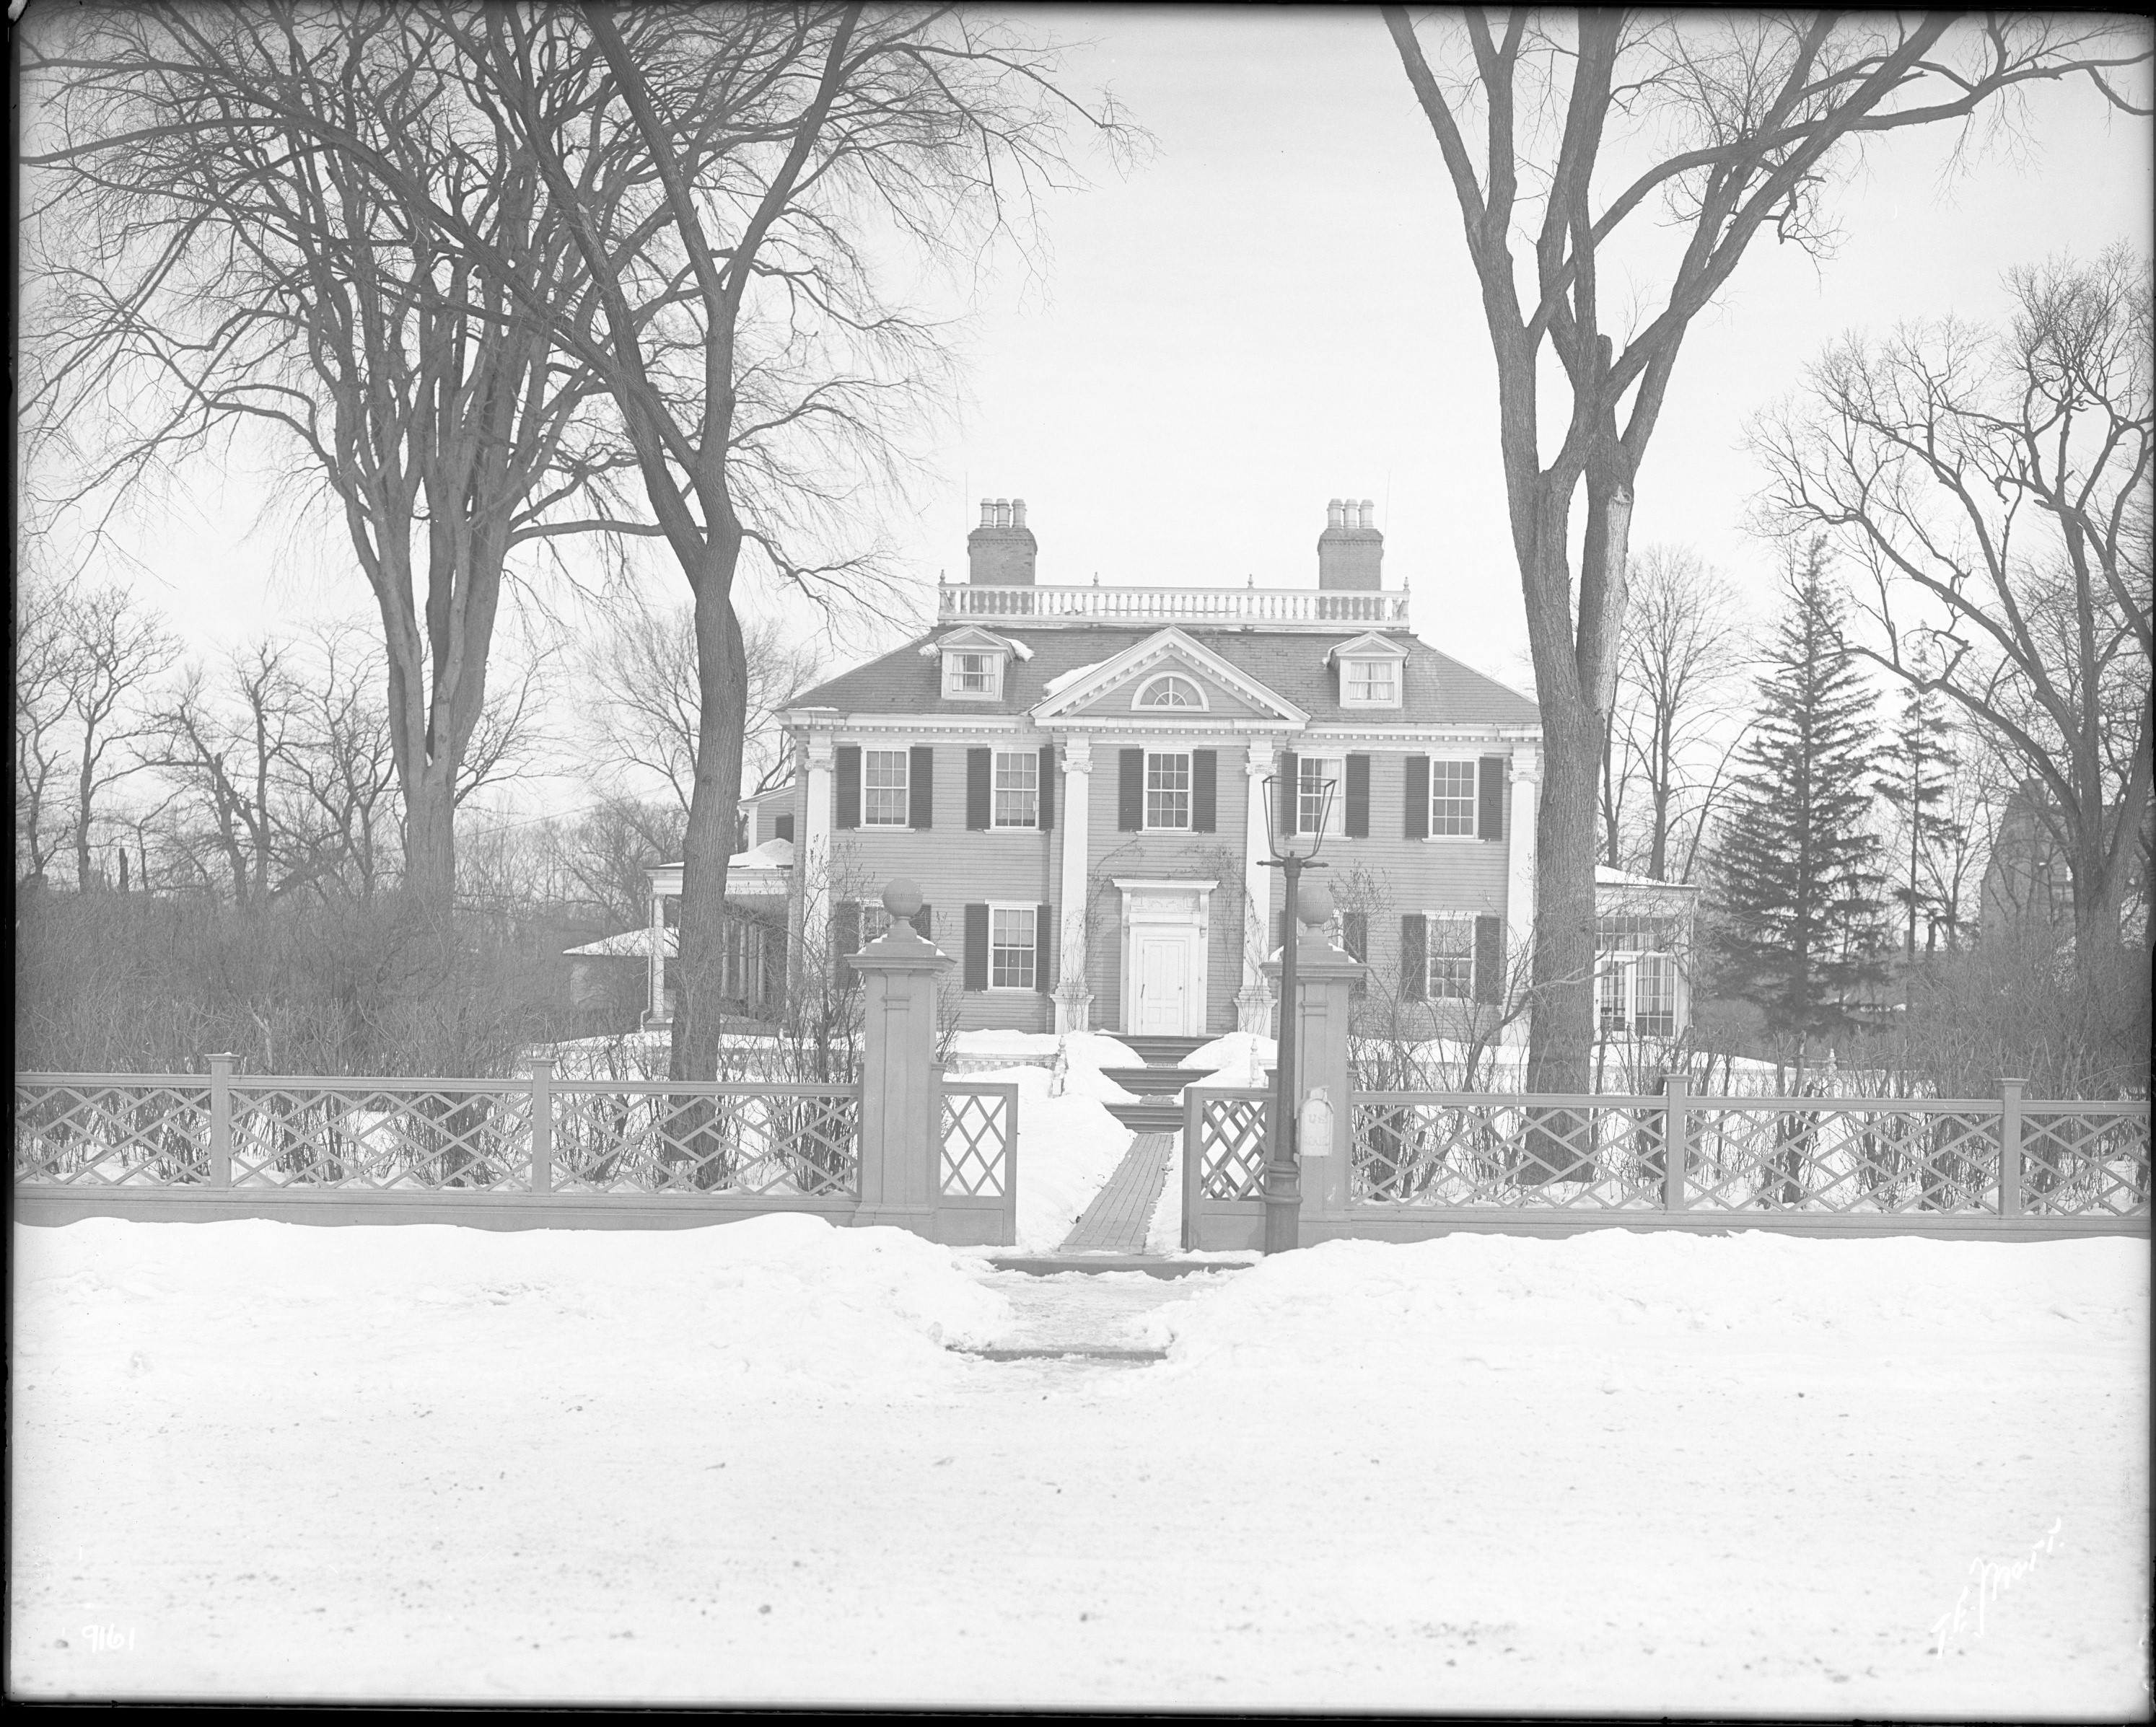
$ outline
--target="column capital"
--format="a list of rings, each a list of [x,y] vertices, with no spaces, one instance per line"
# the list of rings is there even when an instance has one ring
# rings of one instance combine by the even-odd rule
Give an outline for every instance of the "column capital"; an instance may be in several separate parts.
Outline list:
[[[1542,766],[1542,747],[1537,743],[1515,743],[1512,756],[1512,771],[1514,780],[1539,781]]]
[[[1091,766],[1092,742],[1090,737],[1075,735],[1066,736],[1060,741],[1063,764],[1066,771],[1090,772]]]
[[[833,735],[828,730],[808,732],[804,741],[807,755],[807,765],[810,770],[829,770],[834,766],[835,746]]]

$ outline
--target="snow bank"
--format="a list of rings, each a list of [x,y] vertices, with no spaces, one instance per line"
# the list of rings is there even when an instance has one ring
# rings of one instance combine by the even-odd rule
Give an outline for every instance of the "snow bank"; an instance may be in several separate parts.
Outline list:
[[[2147,1340],[2149,1255],[2145,1243],[2112,1238],[2035,1243],[1924,1240],[1818,1240],[1747,1232],[1722,1238],[1611,1229],[1556,1240],[1465,1233],[1412,1244],[1341,1240],[1265,1260],[1210,1295],[1158,1314],[1158,1341],[1172,1341],[1172,1361],[1324,1368],[1354,1362],[1360,1371],[1532,1330],[1546,1338],[1631,1337],[1660,1330],[1693,1349],[1722,1334],[1748,1346],[1860,1348],[1869,1354],[1921,1341],[2007,1345],[2076,1339],[2112,1344]]]
[[[1277,1060],[1276,1040],[1256,1034],[1236,1031],[1217,1038],[1192,1052],[1178,1064],[1182,1068],[1210,1072],[1214,1084],[1224,1087],[1261,1087],[1266,1083],[1264,1070]]]
[[[261,1220],[162,1225],[107,1219],[14,1231],[18,1336],[35,1339],[39,1352],[110,1359],[116,1375],[163,1366],[215,1369],[239,1333],[298,1368],[316,1348],[382,1345],[445,1325],[459,1335],[466,1371],[601,1347],[622,1373],[803,1381],[902,1396],[954,1365],[944,1346],[987,1343],[1014,1322],[1008,1302],[970,1278],[952,1251],[894,1228],[844,1229],[803,1214],[775,1214],[690,1230],[496,1232],[447,1225],[311,1227]]]
[[[1017,1251],[1046,1253],[1058,1248],[1128,1150],[1133,1136],[1094,1098],[1073,1087],[1059,1097],[1049,1095],[1053,1077],[1045,1068],[1018,1068],[966,1077],[983,1081],[1016,1084],[1019,1089]],[[1074,1065],[1070,1076],[1075,1080],[1082,1071]]]

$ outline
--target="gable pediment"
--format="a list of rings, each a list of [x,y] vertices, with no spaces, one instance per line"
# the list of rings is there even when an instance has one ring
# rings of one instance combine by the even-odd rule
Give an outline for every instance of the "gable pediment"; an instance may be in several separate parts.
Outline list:
[[[1326,657],[1328,663],[1348,659],[1383,659],[1404,662],[1409,657],[1408,650],[1395,640],[1378,633],[1369,633],[1333,646]]]
[[[1036,724],[1078,720],[1199,726],[1256,721],[1299,726],[1308,720],[1307,712],[1178,628],[1169,628],[1085,670],[1032,710]]]

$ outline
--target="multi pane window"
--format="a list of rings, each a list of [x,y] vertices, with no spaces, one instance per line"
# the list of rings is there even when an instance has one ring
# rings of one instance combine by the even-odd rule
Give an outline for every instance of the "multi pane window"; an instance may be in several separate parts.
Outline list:
[[[1322,833],[1337,836],[1344,831],[1344,761],[1339,757],[1305,756],[1298,758],[1298,832],[1310,835]],[[1328,782],[1332,789],[1328,808],[1325,795]]]
[[[1426,998],[1432,1000],[1469,1000],[1472,998],[1475,925],[1472,918],[1431,915],[1426,925]]]
[[[1137,706],[1149,708],[1204,708],[1205,705],[1202,694],[1192,680],[1178,675],[1168,674],[1156,679],[1142,689]]]
[[[990,907],[990,987],[1033,990],[1035,980],[1036,908],[1030,906]]]
[[[1398,663],[1389,659],[1351,659],[1346,662],[1345,700],[1351,705],[1391,706],[1399,705]]]
[[[1612,915],[1597,920],[1598,1002],[1603,1029],[1650,1037],[1675,1036],[1676,1005],[1676,922],[1671,918],[1634,915]]]
[[[1146,759],[1147,776],[1144,827],[1147,828],[1188,829],[1191,824],[1192,757],[1188,752],[1148,753]]]
[[[1430,832],[1433,836],[1474,836],[1476,831],[1476,766],[1474,761],[1433,761],[1430,766]]]
[[[1000,656],[993,653],[957,652],[945,654],[946,693],[952,695],[995,696],[998,692]]]
[[[993,758],[992,826],[998,828],[1032,828],[1038,826],[1040,754],[1036,751],[998,751]]]
[[[908,820],[908,751],[901,750],[863,750],[863,825],[906,826]]]

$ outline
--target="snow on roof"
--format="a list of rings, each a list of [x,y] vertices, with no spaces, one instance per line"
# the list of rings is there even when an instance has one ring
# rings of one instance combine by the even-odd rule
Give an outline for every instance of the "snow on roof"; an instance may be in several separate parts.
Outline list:
[[[1697,891],[1697,884],[1667,881],[1629,873],[1604,866],[1596,866],[1595,880],[1598,886],[1625,886],[1694,892]]]
[[[1107,664],[1106,659],[1072,668],[1048,679],[1044,687],[1043,695],[1052,697],[1080,681]]]
[[[652,930],[647,925],[618,933],[593,942],[564,951],[570,956],[612,956],[649,959]],[[675,932],[669,928],[662,932],[662,954],[669,958],[677,954]]]

